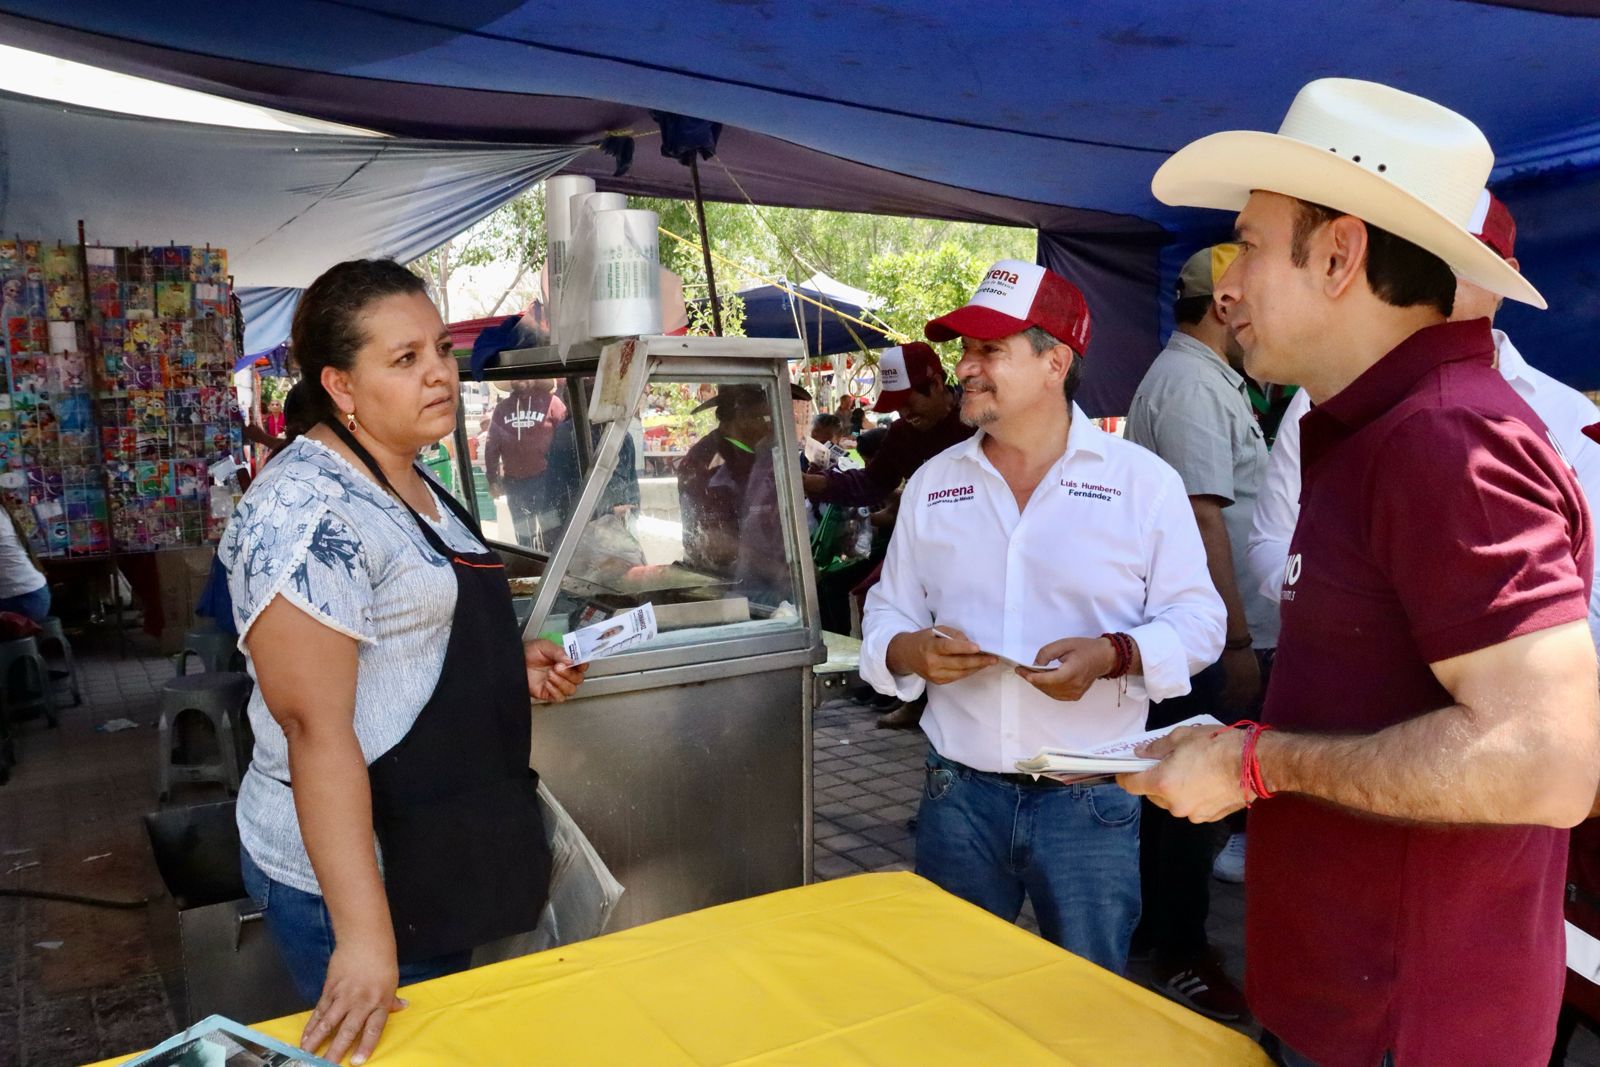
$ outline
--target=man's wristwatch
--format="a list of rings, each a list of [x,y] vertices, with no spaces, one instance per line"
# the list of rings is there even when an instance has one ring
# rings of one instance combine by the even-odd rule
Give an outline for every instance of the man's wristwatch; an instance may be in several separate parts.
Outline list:
[[[1234,651],[1247,650],[1252,647],[1252,639],[1248,634],[1244,637],[1226,640],[1224,647],[1224,651]]]

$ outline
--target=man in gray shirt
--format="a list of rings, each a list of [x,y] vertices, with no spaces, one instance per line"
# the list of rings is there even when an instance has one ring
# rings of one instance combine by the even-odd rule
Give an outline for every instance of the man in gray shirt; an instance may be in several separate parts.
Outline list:
[[[1262,692],[1262,671],[1255,651],[1276,645],[1277,609],[1247,577],[1245,556],[1256,500],[1266,468],[1267,448],[1239,371],[1242,355],[1212,294],[1213,283],[1237,254],[1237,246],[1219,245],[1194,253],[1181,270],[1174,309],[1176,329],[1133,396],[1126,437],[1158,454],[1181,475],[1202,536],[1211,577],[1228,611],[1227,641],[1220,661],[1193,678],[1190,695],[1152,705],[1149,720],[1152,729],[1206,712],[1229,722],[1253,713]],[[1167,995],[1210,1017],[1230,1021],[1244,1014],[1242,995],[1216,964],[1205,937],[1213,854],[1213,833],[1149,805],[1142,812],[1141,851],[1144,916],[1134,944],[1151,951],[1155,986]],[[1243,832],[1228,850],[1242,856]]]

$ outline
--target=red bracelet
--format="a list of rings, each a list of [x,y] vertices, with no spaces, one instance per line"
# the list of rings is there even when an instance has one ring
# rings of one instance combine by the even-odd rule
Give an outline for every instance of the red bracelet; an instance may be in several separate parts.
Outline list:
[[[1257,799],[1270,799],[1275,795],[1266,787],[1262,773],[1257,748],[1260,735],[1267,730],[1272,729],[1271,725],[1252,724],[1246,738],[1241,760],[1241,772],[1245,779],[1250,790],[1254,792]]]
[[[1124,633],[1102,633],[1101,637],[1110,641],[1114,647],[1115,660],[1111,671],[1102,677],[1109,679],[1118,679],[1128,674],[1132,666],[1133,650],[1132,637]]]
[[[1273,728],[1270,724],[1263,724],[1249,720],[1242,720],[1232,726],[1224,727],[1213,732],[1213,738],[1230,729],[1244,729],[1246,734],[1241,755],[1239,786],[1242,793],[1254,795],[1255,799],[1271,799],[1275,794],[1267,789],[1260,766],[1257,747],[1260,734]],[[1250,807],[1253,801],[1247,799],[1245,807]]]

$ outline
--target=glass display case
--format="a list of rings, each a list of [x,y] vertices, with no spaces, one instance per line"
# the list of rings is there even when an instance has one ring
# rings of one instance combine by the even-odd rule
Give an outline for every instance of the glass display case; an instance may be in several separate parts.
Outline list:
[[[558,706],[535,705],[532,761],[627,888],[617,919],[627,925],[801,883],[810,877],[811,665],[823,660],[799,479],[801,464],[787,361],[802,355],[797,341],[648,337],[620,343],[638,377],[618,408],[617,349],[576,349],[564,363],[553,348],[507,352],[479,383],[463,370],[461,417],[455,438],[437,447],[455,461],[447,487],[477,515],[487,538],[507,562],[520,625],[555,640],[575,629],[651,603],[660,633],[647,643],[593,664],[577,698]]]

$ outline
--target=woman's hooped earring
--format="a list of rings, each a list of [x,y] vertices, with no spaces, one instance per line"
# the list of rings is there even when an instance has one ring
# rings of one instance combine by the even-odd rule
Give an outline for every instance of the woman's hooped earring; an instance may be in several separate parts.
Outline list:
[[[354,408],[347,415],[346,420],[348,429],[353,433],[358,429]]]

